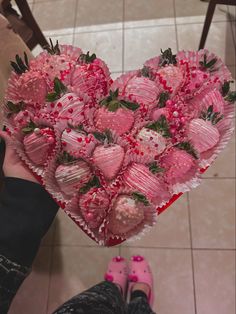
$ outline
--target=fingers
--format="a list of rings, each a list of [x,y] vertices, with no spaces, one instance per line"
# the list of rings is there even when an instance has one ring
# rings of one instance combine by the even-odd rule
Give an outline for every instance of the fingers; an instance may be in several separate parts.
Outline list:
[[[10,144],[11,140],[10,136],[8,135],[6,131],[0,130],[0,137],[4,140],[6,144]]]

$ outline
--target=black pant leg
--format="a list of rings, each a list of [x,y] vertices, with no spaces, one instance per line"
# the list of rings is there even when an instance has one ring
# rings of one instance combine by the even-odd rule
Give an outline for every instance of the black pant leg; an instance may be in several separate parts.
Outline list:
[[[155,314],[155,312],[153,312],[149,304],[148,299],[144,292],[140,291],[136,291],[131,294],[131,298],[130,302],[128,306],[128,314]]]
[[[126,304],[121,293],[115,284],[106,281],[96,285],[82,293],[77,295],[65,303],[52,314],[72,314],[70,313],[77,314],[126,314]]]

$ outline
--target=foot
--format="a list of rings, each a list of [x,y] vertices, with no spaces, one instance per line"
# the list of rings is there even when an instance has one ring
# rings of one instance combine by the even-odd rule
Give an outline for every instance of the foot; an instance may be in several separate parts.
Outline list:
[[[137,290],[141,290],[142,291],[147,295],[149,303],[152,307],[154,299],[153,282],[153,277],[149,264],[145,259],[144,257],[140,256],[133,256],[130,261],[129,268],[129,274],[128,279],[129,277],[128,296],[130,297],[132,292]]]
[[[128,266],[126,261],[123,257],[119,256],[116,256],[109,262],[107,270],[104,277],[106,281],[108,281],[114,283],[120,290],[124,297],[126,294],[128,279]]]
[[[145,293],[147,297],[147,299],[150,294],[151,289],[149,285],[145,283],[136,283],[133,285],[132,292],[137,291],[141,291]]]

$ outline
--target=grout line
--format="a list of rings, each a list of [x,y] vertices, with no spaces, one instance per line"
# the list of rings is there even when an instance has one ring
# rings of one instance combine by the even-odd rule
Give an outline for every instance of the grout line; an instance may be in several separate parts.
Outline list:
[[[190,203],[189,192],[187,192],[187,204],[188,210],[189,228],[190,239],[191,251],[191,258],[192,272],[193,290],[194,300],[194,304],[195,314],[197,314],[197,307],[196,292],[195,281],[194,264],[193,247],[192,231],[191,220]]]
[[[73,27],[74,25],[73,32],[73,36],[72,43],[74,46],[75,35],[75,31],[77,18],[77,14],[79,2],[79,0],[76,0],[75,9],[74,23]]]
[[[54,245],[55,238],[56,232],[56,223],[55,223],[53,232],[52,237],[51,254],[49,269],[49,279],[48,288],[47,299],[46,312],[45,314],[49,313],[48,312],[49,304],[49,300],[51,288],[51,282],[53,267],[53,259],[55,246]]]
[[[175,30],[176,40],[177,52],[179,51],[179,47],[178,34],[176,19],[176,5],[175,0],[173,0],[174,17],[174,22],[175,20],[174,26],[175,24]]]
[[[236,22],[234,21],[230,21],[231,34],[233,39],[234,48],[236,51],[236,41],[233,31],[234,25],[236,28]]]
[[[120,246],[106,247],[109,248],[135,248],[148,249],[167,250],[179,250],[206,251],[236,251],[236,248],[207,248],[193,247],[195,248],[187,247],[171,247],[151,246],[144,246],[140,245],[136,246],[128,245],[122,245],[124,246],[118,245]],[[60,244],[57,244],[53,245],[41,245],[41,247],[63,247],[70,248],[68,247],[75,248],[73,247],[84,248],[107,248],[102,246],[96,245],[85,245],[87,244],[81,245],[72,245],[74,244],[68,245]]]
[[[234,180],[236,179],[236,177],[202,177],[202,179],[205,179],[210,180],[208,179],[212,180],[210,179],[223,180],[231,180],[229,179]]]
[[[125,57],[125,0],[123,0],[122,15],[122,73],[124,73],[124,69]]]

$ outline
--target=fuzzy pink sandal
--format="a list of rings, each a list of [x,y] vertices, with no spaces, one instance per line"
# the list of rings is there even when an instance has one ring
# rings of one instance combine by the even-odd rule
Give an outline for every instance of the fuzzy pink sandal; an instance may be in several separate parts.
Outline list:
[[[121,287],[123,296],[125,297],[127,288],[128,278],[128,266],[126,261],[123,257],[119,256],[116,256],[109,262],[107,270],[104,276],[104,279],[107,281],[113,282],[113,283],[118,285]]]
[[[143,256],[132,256],[129,265],[129,273],[128,277],[129,281],[128,290],[128,298],[130,299],[131,294],[133,289],[133,286],[137,283],[143,283],[148,285],[150,289],[150,292],[148,296],[148,300],[151,307],[153,306],[154,300],[154,296],[153,277],[152,272],[148,262],[147,261]]]

